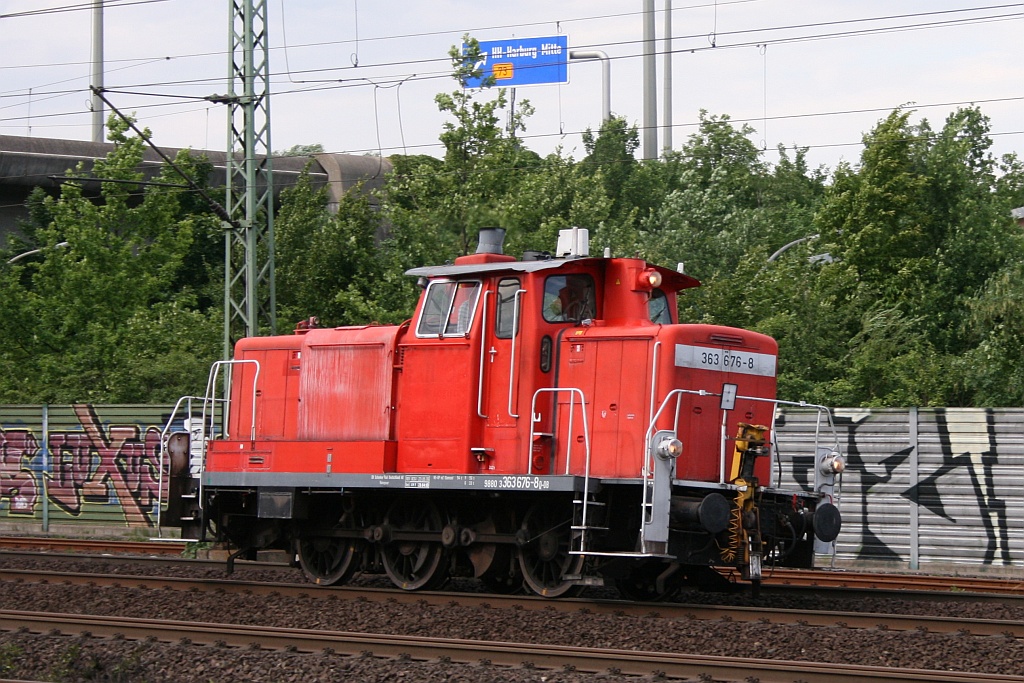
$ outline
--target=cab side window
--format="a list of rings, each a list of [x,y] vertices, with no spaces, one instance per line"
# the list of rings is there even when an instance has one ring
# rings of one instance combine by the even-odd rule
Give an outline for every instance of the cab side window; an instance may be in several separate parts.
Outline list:
[[[593,278],[588,274],[550,275],[545,282],[543,305],[543,317],[548,322],[578,322],[596,317],[595,288]]]
[[[515,319],[515,308],[516,304],[515,295],[520,288],[520,282],[517,278],[501,279],[498,285],[498,297],[495,335],[499,338],[512,338]]]
[[[657,324],[672,324],[671,312],[669,308],[669,301],[664,292],[660,289],[654,289],[651,294],[648,304],[648,311],[650,322]]]
[[[474,316],[481,285],[480,281],[433,281],[428,285],[423,306],[416,330],[416,336],[421,337],[463,336],[468,333]]]

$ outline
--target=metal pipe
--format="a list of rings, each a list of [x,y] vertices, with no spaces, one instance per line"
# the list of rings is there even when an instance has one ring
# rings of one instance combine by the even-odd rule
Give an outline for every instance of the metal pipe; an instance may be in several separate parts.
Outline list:
[[[484,381],[486,338],[486,334],[480,334],[480,348],[478,372],[478,376],[477,417],[484,419],[489,417],[483,413]],[[482,321],[481,328],[482,332],[486,330],[488,325],[487,316],[488,306],[487,308],[488,299],[492,292],[488,290],[483,293],[482,312]]]
[[[664,35],[663,78],[663,126],[664,130],[663,139],[663,148],[665,152],[671,151],[673,146],[672,133],[672,61],[673,57],[672,50],[672,0],[665,0],[664,21]]]
[[[656,90],[655,27],[654,0],[644,0],[643,9],[643,159],[656,159],[658,155],[657,134],[657,95]]]
[[[603,81],[602,92],[602,121],[609,121],[611,117],[610,84],[610,60],[608,56],[605,52],[597,50],[590,51],[570,51],[569,56],[569,60],[592,60],[597,59],[602,61],[602,77]]]
[[[102,91],[104,86],[103,51],[103,6],[104,0],[93,0],[92,31],[92,85],[94,89],[91,102],[92,114],[92,142],[104,142],[104,112],[103,103],[97,91]]]
[[[44,403],[42,406],[42,443],[41,447],[42,463],[41,489],[42,493],[42,532],[49,532],[48,481],[49,477],[50,461],[48,444],[49,438],[49,423],[48,404]]]

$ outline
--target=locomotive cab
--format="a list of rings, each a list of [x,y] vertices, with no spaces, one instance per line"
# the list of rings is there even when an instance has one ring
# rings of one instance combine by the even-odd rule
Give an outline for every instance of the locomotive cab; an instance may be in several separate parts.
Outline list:
[[[403,325],[326,328],[304,325],[293,335],[239,340],[233,360],[214,365],[200,423],[207,427],[191,464],[195,474],[179,524],[195,536],[230,543],[243,558],[262,548],[283,548],[316,584],[341,583],[359,572],[383,572],[403,590],[437,587],[452,574],[478,577],[494,590],[527,589],[550,598],[572,593],[585,585],[612,582],[630,598],[665,598],[687,585],[720,577],[712,568],[738,568],[748,580],[760,580],[762,563],[811,567],[816,550],[827,550],[840,530],[832,489],[843,462],[836,443],[815,449],[815,487],[781,487],[774,448],[776,343],[765,335],[730,327],[678,323],[677,296],[700,282],[687,275],[634,258],[590,258],[587,231],[575,228],[561,234],[555,255],[528,251],[520,261],[502,252],[499,229],[484,231],[478,251],[447,264],[409,270],[424,286],[414,316]],[[221,371],[231,373],[226,396],[214,398]]]

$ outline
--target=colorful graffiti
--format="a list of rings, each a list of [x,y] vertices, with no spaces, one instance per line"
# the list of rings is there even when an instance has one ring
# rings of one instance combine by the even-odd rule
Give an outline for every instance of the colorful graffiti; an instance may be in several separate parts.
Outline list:
[[[33,516],[39,499],[36,475],[31,466],[32,459],[38,451],[38,443],[34,435],[29,430],[17,430],[5,431],[0,428],[0,500],[5,499],[9,500],[9,510],[12,515]]]
[[[74,427],[49,431],[47,442],[50,462],[45,466],[39,437],[28,429],[0,429],[0,502],[8,501],[10,515],[34,516],[41,504],[50,504],[72,518],[80,518],[89,503],[110,506],[120,510],[127,526],[149,526],[153,525],[159,490],[158,463],[160,426],[104,424],[93,405],[75,405],[71,408],[78,423]],[[41,498],[45,489],[46,501]]]

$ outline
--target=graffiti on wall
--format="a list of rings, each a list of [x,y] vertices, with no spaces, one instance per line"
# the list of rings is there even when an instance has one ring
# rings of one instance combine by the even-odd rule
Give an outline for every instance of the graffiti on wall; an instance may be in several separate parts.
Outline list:
[[[840,446],[848,461],[843,484],[844,508],[860,506],[860,525],[851,525],[845,520],[841,539],[845,545],[854,547],[856,559],[899,562],[908,560],[894,546],[899,542],[906,546],[911,523],[908,515],[899,521],[904,528],[894,532],[893,512],[880,502],[884,495],[897,496],[922,513],[929,513],[953,525],[977,524],[985,538],[981,562],[987,565],[1012,565],[1008,503],[997,493],[995,472],[1000,458],[996,427],[996,412],[990,409],[958,411],[955,422],[944,408],[921,412],[919,427],[934,426],[938,441],[939,455],[923,459],[920,443],[911,445],[909,437],[896,434],[880,441],[879,434],[887,431],[878,416],[869,411],[836,411],[834,418],[843,442]],[[804,490],[812,490],[814,459],[793,457],[793,477]],[[911,478],[912,458],[917,458],[916,477]],[[891,415],[886,421],[888,426],[893,425]]]
[[[35,473],[32,468],[32,461],[39,448],[35,437],[29,430],[15,430],[5,431],[0,428],[0,501],[6,499],[9,503],[9,510],[12,515],[29,516],[33,515],[39,501],[39,490]]]
[[[43,481],[45,476],[46,503],[74,518],[80,518],[89,503],[115,506],[122,512],[125,523],[130,526],[151,526],[154,522],[159,483],[157,468],[160,434],[159,426],[105,425],[92,405],[74,405],[73,410],[78,423],[75,428],[51,431],[48,436],[49,467],[44,468],[40,437],[27,429],[0,429],[0,504],[7,502],[10,515],[35,516],[42,505]]]
[[[992,565],[1012,565],[1024,555],[1019,534],[1010,534],[1010,527],[1022,525],[1020,499],[1006,481],[1007,468],[1024,461],[1024,435],[1020,434],[1021,413],[980,409],[952,411],[933,409],[919,411],[917,441],[910,438],[909,411],[837,410],[834,415],[848,464],[843,476],[842,505],[845,522],[839,542],[855,560],[906,562],[911,523],[908,509],[915,513],[925,546],[928,534],[953,525],[978,542],[971,549],[971,561]],[[45,508],[71,520],[113,520],[132,527],[155,525],[159,480],[158,474],[160,409],[140,407],[139,413],[153,416],[145,419],[103,420],[103,406],[77,405],[63,409],[60,426],[51,425],[47,442],[48,462],[44,468],[42,432],[17,421],[0,428],[0,517],[13,521],[38,519]],[[813,490],[814,457],[792,456],[792,477],[804,490]],[[776,423],[781,435],[801,432],[797,419],[787,427],[784,416]]]

